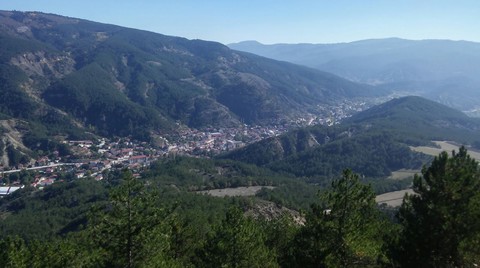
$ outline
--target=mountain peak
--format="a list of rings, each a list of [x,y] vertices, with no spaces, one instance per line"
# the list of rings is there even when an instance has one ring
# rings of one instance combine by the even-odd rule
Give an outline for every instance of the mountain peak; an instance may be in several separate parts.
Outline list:
[[[234,43],[228,44],[228,46],[233,45],[239,44],[244,45],[263,45],[263,44],[255,40],[244,40],[246,41],[242,41]]]

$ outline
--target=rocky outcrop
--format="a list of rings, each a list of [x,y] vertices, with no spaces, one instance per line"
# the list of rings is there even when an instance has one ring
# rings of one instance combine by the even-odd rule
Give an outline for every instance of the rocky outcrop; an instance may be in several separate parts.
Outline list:
[[[75,63],[74,59],[67,54],[63,55],[54,54],[50,54],[44,51],[37,51],[33,52],[29,52],[23,53],[12,58],[10,61],[11,64],[21,69],[30,77],[38,76],[43,77],[50,79],[56,78],[57,79],[61,78],[75,70]]]

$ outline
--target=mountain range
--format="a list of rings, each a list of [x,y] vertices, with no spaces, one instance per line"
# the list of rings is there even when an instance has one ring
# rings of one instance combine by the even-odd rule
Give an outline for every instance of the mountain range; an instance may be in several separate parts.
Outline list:
[[[473,115],[477,115],[476,111],[479,107],[480,95],[480,80],[478,74],[480,67],[480,43],[464,41],[438,40],[408,40],[396,38],[365,40],[347,43],[327,44],[281,44],[265,45],[252,40],[228,45],[233,49],[252,53],[275,59],[303,65],[332,73],[353,81],[375,85],[384,90],[403,94],[423,96],[463,111],[468,111]]]
[[[2,102],[0,111],[4,117],[17,117],[50,123],[46,119],[89,129],[98,134],[143,137],[153,130],[166,130],[177,122],[193,127],[237,125],[241,122],[259,124],[275,119],[292,118],[301,114],[315,111],[317,105],[335,101],[342,98],[376,94],[371,87],[354,83],[331,74],[309,68],[264,58],[250,54],[234,51],[219,43],[168,36],[154,33],[43,13],[1,11],[0,15],[1,79]]]

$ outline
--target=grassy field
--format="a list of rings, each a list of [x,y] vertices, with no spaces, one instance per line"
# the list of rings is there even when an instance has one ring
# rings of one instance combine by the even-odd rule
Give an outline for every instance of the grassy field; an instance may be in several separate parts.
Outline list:
[[[443,151],[450,153],[454,150],[458,152],[460,146],[451,142],[445,141],[432,141],[441,148],[438,148],[425,146],[411,147],[410,146],[411,150],[433,156],[437,156]],[[403,190],[385,193],[376,197],[376,202],[380,204],[384,203],[390,206],[396,207],[402,204],[405,193],[413,194],[413,189],[406,189],[408,190]],[[392,172],[392,175],[387,178],[398,180],[413,177],[415,173],[419,174],[422,172],[419,170],[413,170],[401,169],[396,171]],[[472,150],[467,150],[470,156],[480,162],[480,153]]]
[[[390,192],[376,196],[376,202],[379,204],[386,204],[389,206],[396,207],[401,205],[403,201],[403,198],[406,193],[409,194],[413,194],[413,190],[412,189],[408,189],[406,190],[402,190],[398,191]]]
[[[232,196],[252,196],[254,195],[263,188],[265,188],[272,189],[276,187],[270,186],[252,186],[248,187],[244,187],[230,188],[218,189],[203,191],[199,191],[196,193],[207,194],[213,196],[219,197]]]
[[[397,191],[389,192],[376,196],[376,201],[379,205],[384,203],[389,206],[396,207],[402,204],[405,193],[412,194],[414,190],[410,189],[402,190]],[[402,169],[394,171],[391,176],[386,179],[401,180],[411,178],[416,174],[421,174],[421,170]]]
[[[391,176],[388,177],[388,179],[400,180],[404,179],[411,178],[416,174],[418,174],[422,171],[421,170],[403,169],[399,169],[401,170],[393,171]]]
[[[446,151],[450,153],[450,152],[454,150],[457,152],[459,151],[459,146],[450,142],[446,141],[432,141],[439,146],[441,147],[439,148],[430,147],[426,146],[410,147],[412,151],[420,152],[429,155],[436,156],[442,152],[442,151]],[[475,151],[469,150],[469,155],[478,161],[480,161],[480,153]]]

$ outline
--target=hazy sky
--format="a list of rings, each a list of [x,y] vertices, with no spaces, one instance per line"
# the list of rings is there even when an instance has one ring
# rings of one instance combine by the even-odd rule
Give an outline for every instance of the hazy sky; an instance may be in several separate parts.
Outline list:
[[[475,41],[480,42],[480,0],[312,0],[155,0],[0,0],[0,10],[39,11],[92,20],[193,39],[200,39],[218,41],[226,44],[246,40],[256,40],[266,44],[277,43],[328,43],[345,42],[373,38],[397,37],[409,39],[446,39]]]

